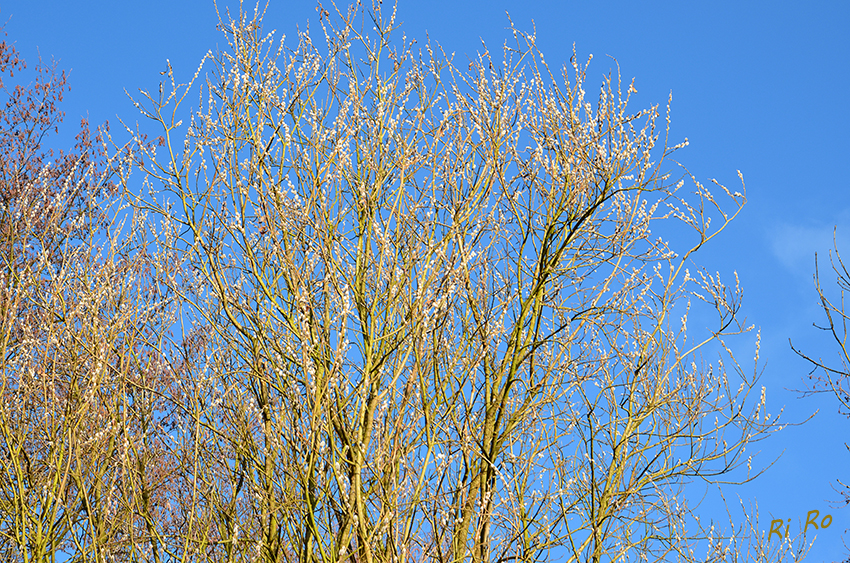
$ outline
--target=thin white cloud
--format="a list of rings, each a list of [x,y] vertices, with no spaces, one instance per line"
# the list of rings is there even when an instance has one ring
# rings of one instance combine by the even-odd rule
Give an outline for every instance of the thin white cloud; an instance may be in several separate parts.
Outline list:
[[[786,224],[774,228],[769,234],[771,249],[775,257],[788,269],[795,272],[810,275],[814,273],[814,258],[816,252],[821,266],[828,265],[829,253],[834,247],[834,234],[837,241],[839,251],[845,256],[850,257],[850,225],[838,225],[837,231],[835,225],[809,226],[792,225]]]

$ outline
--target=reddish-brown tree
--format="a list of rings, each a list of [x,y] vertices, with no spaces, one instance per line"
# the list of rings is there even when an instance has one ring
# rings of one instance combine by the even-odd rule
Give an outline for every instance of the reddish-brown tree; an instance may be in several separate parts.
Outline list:
[[[68,87],[66,75],[53,64],[37,63],[33,75],[27,75],[25,62],[11,43],[0,40],[0,283],[0,560],[50,561],[61,551],[76,553],[79,561],[95,556],[116,537],[122,523],[117,488],[128,477],[128,433],[145,421],[127,388],[130,374],[142,373],[139,366],[150,362],[145,339],[146,318],[138,307],[145,300],[132,293],[142,291],[150,277],[132,234],[119,236],[115,228],[122,215],[115,207],[113,176],[124,152],[111,161],[106,158],[107,127],[94,136],[83,119],[72,151],[56,151],[49,145],[63,120],[60,104]]]

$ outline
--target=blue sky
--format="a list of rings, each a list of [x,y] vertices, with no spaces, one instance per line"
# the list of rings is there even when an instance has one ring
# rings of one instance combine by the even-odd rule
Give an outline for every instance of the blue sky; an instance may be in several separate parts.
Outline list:
[[[736,269],[745,289],[745,314],[762,332],[761,356],[768,359],[763,378],[771,414],[784,407],[787,421],[798,421],[819,410],[818,415],[806,425],[787,429],[761,445],[763,464],[785,453],[759,482],[726,492],[758,503],[764,518],[801,519],[812,508],[834,515],[834,524],[819,535],[809,561],[837,561],[846,551],[841,540],[850,541],[850,509],[828,508],[835,479],[850,480],[850,454],[842,444],[850,439],[850,420],[838,415],[835,401],[826,396],[802,399],[790,389],[801,388],[808,366],[791,352],[787,340],[816,356],[834,357],[834,350],[812,323],[822,320],[812,282],[815,251],[825,258],[835,226],[850,258],[850,182],[844,171],[850,149],[850,119],[846,99],[850,83],[850,2],[639,2],[433,0],[428,2],[400,1],[398,14],[408,37],[424,38],[426,33],[463,61],[480,49],[482,39],[496,52],[509,35],[506,11],[520,30],[536,26],[538,43],[550,63],[569,61],[574,42],[581,61],[595,54],[588,75],[591,83],[608,72],[617,58],[624,78],[636,77],[638,107],[664,103],[672,90],[672,139],[690,138],[690,146],[676,154],[701,182],[713,178],[738,190],[737,169],[743,171],[749,202],[737,221],[699,260],[703,265],[730,278]],[[135,122],[137,115],[124,93],[155,87],[168,57],[178,77],[190,78],[205,51],[222,45],[212,0],[148,0],[144,2],[0,0],[0,18],[9,37],[28,61],[55,58],[70,74],[71,89],[63,106],[69,126],[86,115],[93,125],[120,117]],[[318,21],[313,1],[272,1],[264,24],[293,37],[297,26]],[[56,146],[69,146],[75,127],[66,127]]]

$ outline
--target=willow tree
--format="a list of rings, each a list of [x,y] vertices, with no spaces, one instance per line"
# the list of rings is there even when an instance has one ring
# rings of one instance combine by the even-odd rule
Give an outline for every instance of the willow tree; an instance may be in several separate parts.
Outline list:
[[[850,288],[850,272],[840,254],[836,235],[834,241],[834,252],[829,253],[832,282],[828,285],[822,284],[817,255],[815,255],[815,264],[814,285],[824,314],[821,323],[815,325],[826,333],[830,339],[835,353],[832,360],[826,360],[822,357],[815,357],[792,346],[792,349],[812,366],[812,371],[808,374],[806,394],[826,393],[836,398],[838,412],[850,418],[850,349],[848,349],[848,323],[850,316],[845,304],[845,294]],[[850,484],[844,476],[844,481],[837,479],[838,491],[841,495],[844,504],[850,504]],[[850,451],[850,444],[845,443],[845,447]]]
[[[708,561],[778,557],[750,523],[750,552],[734,539],[710,536],[708,558],[694,551],[705,537],[682,493],[687,482],[754,478],[747,447],[779,427],[767,412],[756,370],[731,359],[726,339],[747,330],[739,317],[742,289],[699,267],[695,256],[738,215],[746,196],[716,183],[705,187],[670,160],[688,141],[673,145],[658,106],[636,111],[628,105],[636,86],[608,73],[595,95],[586,93],[588,67],[574,58],[562,69],[550,68],[531,36],[514,30],[500,58],[485,50],[460,68],[436,46],[399,37],[395,16],[375,5],[330,13],[319,5],[320,47],[306,31],[292,45],[263,31],[261,10],[221,19],[228,48],[206,56],[189,84],[178,84],[170,65],[157,94],[143,91],[134,104],[148,120],[134,128],[136,173],[124,177],[128,196],[151,225],[151,244],[173,267],[163,279],[179,328],[168,361],[176,387],[157,396],[175,413],[172,426],[148,426],[174,444],[175,479],[125,481],[123,497],[147,503],[128,517],[122,538],[159,561],[530,561],[552,557],[572,561]],[[687,330],[690,307],[716,318],[706,330]],[[713,364],[701,359],[720,352]]]

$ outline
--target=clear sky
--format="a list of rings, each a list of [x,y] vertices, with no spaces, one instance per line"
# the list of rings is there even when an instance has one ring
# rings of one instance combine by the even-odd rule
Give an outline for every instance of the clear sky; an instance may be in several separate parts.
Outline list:
[[[509,36],[507,12],[520,30],[536,26],[538,43],[550,64],[569,61],[574,42],[581,61],[595,54],[588,76],[591,84],[612,69],[615,56],[625,79],[635,77],[639,96],[635,108],[664,103],[672,90],[673,143],[687,136],[691,145],[676,155],[702,181],[714,178],[738,190],[737,169],[744,173],[749,203],[731,228],[698,261],[729,278],[736,269],[745,289],[745,314],[762,332],[761,356],[768,359],[763,376],[771,414],[784,407],[787,422],[798,421],[819,410],[811,423],[786,430],[760,445],[762,465],[785,453],[757,483],[727,490],[727,498],[758,502],[764,522],[774,518],[798,520],[813,508],[833,515],[834,525],[820,533],[808,561],[838,561],[847,551],[841,540],[850,544],[850,508],[830,508],[835,480],[850,481],[850,454],[842,444],[850,439],[850,420],[838,415],[836,401],[828,397],[797,398],[809,367],[792,353],[787,340],[816,356],[836,357],[825,335],[811,326],[822,319],[812,281],[815,251],[826,257],[835,225],[850,259],[850,182],[844,171],[850,152],[850,116],[846,102],[850,85],[850,3],[816,1],[608,2],[519,0],[399,0],[399,18],[408,37],[424,38],[426,33],[463,61],[475,55],[483,39],[495,53]],[[65,98],[66,127],[56,146],[68,146],[80,116],[87,116],[93,126],[120,117],[134,122],[138,115],[123,93],[155,88],[168,57],[178,77],[190,78],[205,51],[223,45],[212,0],[80,1],[0,0],[0,18],[9,37],[28,61],[55,58],[70,74],[71,91]],[[293,37],[297,26],[318,22],[314,1],[272,1],[264,24]]]

